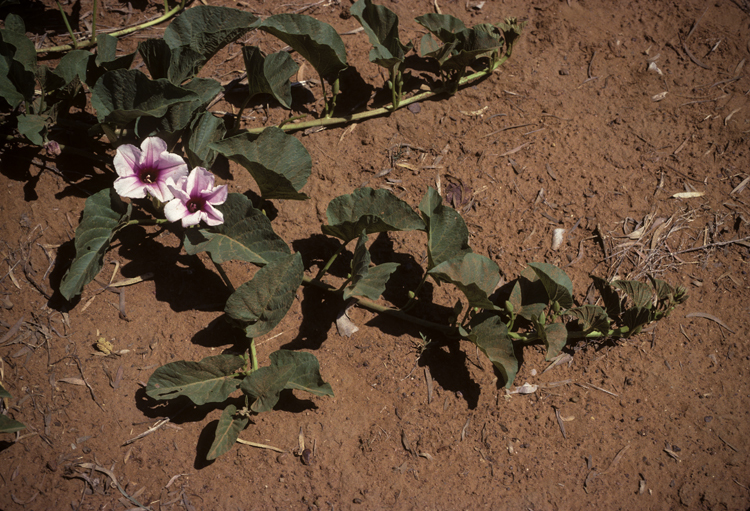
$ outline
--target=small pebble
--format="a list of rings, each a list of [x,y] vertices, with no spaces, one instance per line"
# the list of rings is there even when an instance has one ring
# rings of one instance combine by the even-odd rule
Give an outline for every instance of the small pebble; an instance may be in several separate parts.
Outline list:
[[[420,113],[421,109],[421,105],[418,103],[413,103],[409,105],[408,104],[407,109],[412,113],[416,114]]]
[[[311,465],[313,460],[312,459],[312,451],[309,449],[304,449],[301,455],[301,457],[303,464],[307,465]]]
[[[705,422],[708,423],[712,421],[713,419],[713,417],[711,416],[705,416],[704,419]]]
[[[537,374],[537,370],[532,368],[530,372],[531,376],[536,376]]]

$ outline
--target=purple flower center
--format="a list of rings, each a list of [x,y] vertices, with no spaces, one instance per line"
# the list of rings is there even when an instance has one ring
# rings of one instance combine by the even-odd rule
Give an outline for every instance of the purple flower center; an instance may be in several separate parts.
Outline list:
[[[186,206],[187,210],[192,214],[203,209],[205,205],[206,201],[203,197],[193,197],[187,202]]]
[[[148,184],[152,184],[158,181],[159,173],[160,175],[159,169],[148,167],[144,167],[139,169],[139,178],[141,182]]]

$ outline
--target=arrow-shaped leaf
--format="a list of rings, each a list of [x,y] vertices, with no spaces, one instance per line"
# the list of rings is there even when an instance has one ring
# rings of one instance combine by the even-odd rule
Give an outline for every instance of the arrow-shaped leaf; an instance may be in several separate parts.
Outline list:
[[[322,78],[332,82],[336,79],[341,71],[347,68],[346,49],[341,38],[332,26],[309,16],[298,14],[278,14],[269,17],[259,25],[260,29],[270,33],[290,46],[311,64]]]
[[[129,215],[129,208],[112,189],[105,189],[93,195],[86,200],[82,221],[76,230],[76,237],[75,241],[76,255],[72,264],[61,281],[60,290],[62,296],[69,300],[80,294],[84,286],[95,278],[103,266],[103,257],[107,250],[117,227],[124,218]]]
[[[199,362],[183,361],[173,362],[160,367],[150,377],[146,387],[146,394],[154,399],[161,400],[173,399],[179,396],[186,396],[197,405],[222,402],[228,398],[230,394],[236,390],[240,383],[236,371],[245,365],[244,359],[236,355],[229,355],[223,354],[205,358]]]
[[[432,269],[444,262],[454,259],[459,259],[464,255],[471,252],[468,242],[468,229],[461,215],[451,207],[443,205],[442,198],[435,189],[429,187],[419,206],[422,216],[427,227],[428,239],[428,269]]]
[[[439,281],[452,283],[465,294],[471,307],[478,307],[486,309],[495,309],[495,305],[488,299],[499,282],[500,278],[499,269],[496,263],[483,255],[469,253],[459,257],[444,262],[427,272]]]
[[[363,296],[375,301],[381,296],[392,273],[396,270],[399,265],[398,263],[385,263],[370,268],[371,257],[365,245],[367,238],[366,234],[362,233],[355,249],[351,266],[352,270],[351,283],[344,289],[343,296],[344,300],[348,300],[352,296]]]
[[[247,394],[257,399],[250,408],[257,413],[271,410],[279,400],[280,392],[285,389],[292,389],[303,390],[319,396],[333,396],[333,392],[329,384],[323,381],[319,371],[319,365],[316,357],[308,353],[279,350],[270,355],[272,365],[255,370],[242,381],[241,389]]]
[[[334,198],[329,204],[327,210],[328,225],[321,226],[324,234],[337,237],[343,240],[345,244],[358,237],[364,230],[367,234],[391,231],[425,230],[425,224],[407,203],[399,199],[388,190],[367,188],[359,188],[349,195],[345,195]]]
[[[226,303],[225,312],[232,318],[246,325],[245,332],[248,337],[257,337],[270,331],[283,319],[293,302],[298,288],[302,282],[304,269],[300,253],[291,255],[281,256],[257,271],[252,280],[241,285],[229,298]]]
[[[240,135],[223,140],[210,146],[221,154],[245,167],[251,174],[257,183],[264,199],[307,199],[306,195],[299,192],[311,174],[312,160],[304,145],[296,138],[275,127],[268,127],[255,139],[246,134]]]
[[[507,327],[497,315],[482,313],[473,318],[471,331],[469,332],[468,339],[475,343],[490,360],[502,375],[505,381],[505,388],[511,388],[518,369],[518,363],[514,351],[513,342],[508,335]]]
[[[298,64],[291,57],[288,52],[282,51],[265,56],[257,46],[244,46],[242,50],[248,78],[249,95],[252,99],[253,95],[264,93],[272,95],[284,108],[291,109],[292,98],[290,78],[296,73],[299,68]]]
[[[563,309],[567,309],[573,306],[572,289],[572,282],[566,273],[558,267],[548,263],[528,263],[539,278],[547,292],[550,303],[558,302]]]
[[[216,207],[224,216],[224,224],[208,229],[190,229],[186,230],[185,246],[186,252],[191,255],[204,251],[209,253],[213,261],[220,264],[228,260],[244,261],[263,266],[269,262],[288,255],[290,251],[286,243],[274,232],[269,219],[263,212],[253,207],[252,202],[242,194],[230,193],[224,204]]]
[[[207,460],[212,460],[217,458],[229,451],[233,447],[242,430],[246,427],[249,421],[249,417],[237,416],[237,410],[235,405],[228,405],[223,411],[218,423],[215,434],[214,440],[206,456]]]
[[[405,56],[414,46],[410,43],[404,46],[399,39],[398,26],[398,16],[392,11],[381,5],[373,4],[371,0],[359,0],[351,6],[350,12],[361,24],[373,48],[370,52],[369,57],[370,61],[379,65],[390,69],[396,64],[404,61]]]

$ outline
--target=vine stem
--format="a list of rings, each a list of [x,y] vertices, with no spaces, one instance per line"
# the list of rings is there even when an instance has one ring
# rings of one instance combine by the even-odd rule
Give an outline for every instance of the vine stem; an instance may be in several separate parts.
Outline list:
[[[413,103],[419,102],[447,92],[451,91],[450,83],[432,91],[428,91],[405,99],[401,99],[397,108],[392,104],[388,106],[357,113],[343,117],[325,117],[310,121],[293,124],[285,121],[277,127],[285,131],[292,131],[321,126],[328,126],[362,121],[374,117],[387,114]],[[479,79],[490,75],[502,64],[510,57],[510,51],[486,69],[465,76],[458,80],[456,89]],[[266,127],[248,129],[246,132],[252,134],[260,134]]]
[[[252,372],[257,371],[259,367],[258,359],[256,349],[255,339],[253,338],[250,342],[250,353]]]
[[[181,11],[185,9],[186,0],[182,0],[179,4],[161,16],[145,23],[127,28],[109,34],[114,37],[121,37],[159,24],[169,19]],[[95,46],[97,44],[95,34],[91,39],[84,41],[77,42],[70,28],[67,18],[63,11],[63,19],[68,28],[74,43],[47,48],[40,48],[36,50],[37,54],[42,53],[47,53],[62,52],[77,49],[81,49]]]

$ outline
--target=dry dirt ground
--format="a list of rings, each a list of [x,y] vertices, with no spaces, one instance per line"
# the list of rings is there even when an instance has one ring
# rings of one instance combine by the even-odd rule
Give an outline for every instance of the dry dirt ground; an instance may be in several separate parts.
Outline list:
[[[491,365],[470,343],[443,343],[420,354],[420,330],[356,308],[350,314],[361,329],[350,338],[339,336],[333,323],[342,304],[317,291],[302,288],[288,317],[270,334],[258,340],[260,360],[280,347],[314,352],[335,398],[287,394],[273,411],[254,418],[240,438],[277,447],[284,453],[239,444],[212,464],[204,460],[220,410],[151,402],[142,389],[154,368],[176,359],[195,360],[242,346],[242,339],[224,323],[221,311],[227,292],[207,259],[186,256],[172,232],[136,231],[122,236],[107,257],[100,281],[107,281],[119,263],[118,279],[153,273],[155,278],[124,289],[126,317],[119,317],[119,298],[92,282],[72,309],[50,299],[71,256],[72,239],[87,195],[112,182],[112,171],[69,158],[53,162],[57,172],[36,166],[23,152],[1,155],[0,241],[0,349],[2,382],[12,395],[6,413],[28,427],[0,441],[0,509],[126,509],[134,506],[122,492],[155,510],[198,509],[654,509],[746,510],[750,505],[750,379],[748,247],[750,135],[750,4],[745,0],[696,1],[510,0],[481,2],[440,0],[439,7],[470,25],[514,16],[529,21],[513,57],[490,78],[446,97],[366,122],[299,136],[313,157],[313,175],[303,191],[312,197],[308,202],[278,202],[274,228],[303,258],[312,274],[332,249],[318,228],[329,200],[363,185],[389,188],[415,207],[428,186],[463,190],[458,206],[470,230],[472,249],[496,260],[506,281],[515,278],[529,261],[545,261],[566,267],[581,302],[589,291],[590,275],[645,278],[647,272],[688,288],[690,300],[652,329],[626,341],[574,344],[566,349],[572,360],[547,372],[541,347],[519,350],[522,364],[515,384],[539,384],[537,392],[506,399]],[[386,298],[399,305],[419,278],[425,241],[415,234],[376,237],[373,258],[403,263]],[[350,1],[282,2],[207,0],[263,15],[300,11],[330,23],[342,34],[359,26],[348,14]],[[361,77],[345,83],[342,110],[367,100],[376,105],[383,78],[369,61],[365,34],[344,35],[351,62]],[[159,14],[161,2],[101,0],[99,27],[122,27]],[[47,29],[45,44],[66,40],[52,2],[28,2],[27,24],[37,38]],[[417,41],[422,33],[412,18],[436,9],[432,0],[383,0],[401,19],[402,38]],[[209,62],[202,75],[227,83],[244,71],[237,43]],[[419,314],[439,321],[457,298],[449,289],[427,288]],[[242,169],[225,163],[214,169],[232,191],[245,192],[255,185]],[[290,114],[270,103],[252,110],[247,126],[275,125]],[[320,88],[298,96],[295,110],[320,111]],[[93,344],[102,336],[124,353],[102,357]],[[301,433],[314,454],[308,465],[294,454]],[[279,41],[252,33],[244,41],[277,51]],[[235,284],[248,280],[248,267],[236,263],[227,269]],[[235,112],[243,97],[229,94],[214,110]],[[162,26],[124,40],[125,49],[164,31]],[[551,250],[553,228],[567,229],[562,248]],[[84,17],[92,2],[64,5]],[[126,442],[159,423],[157,431],[126,446]],[[94,464],[110,472],[82,469],[80,463]],[[432,379],[434,398],[428,403],[427,378]]]

